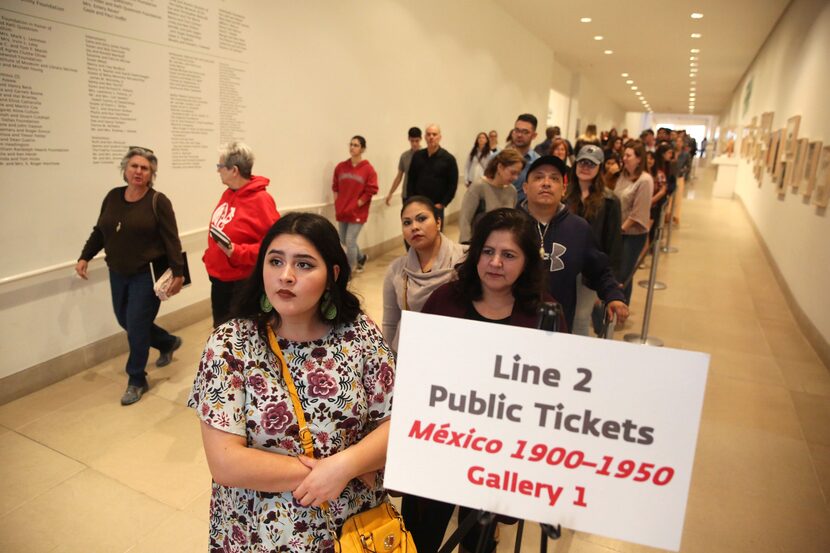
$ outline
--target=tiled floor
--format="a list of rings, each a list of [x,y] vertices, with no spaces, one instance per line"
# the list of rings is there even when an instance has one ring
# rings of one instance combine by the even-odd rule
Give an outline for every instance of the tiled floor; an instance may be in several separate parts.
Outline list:
[[[670,288],[656,293],[650,331],[671,346],[711,352],[712,360],[681,551],[713,553],[830,552],[830,375],[799,331],[738,202],[709,199],[712,174],[703,170],[684,207],[683,219],[672,239],[680,253],[660,256],[659,276]],[[123,355],[50,387],[0,407],[0,552],[206,552],[210,475],[203,455],[196,418],[184,405],[210,324],[207,319],[180,332],[186,342],[168,368],[151,370],[151,392],[138,404],[125,409],[117,403],[125,384]],[[382,312],[381,285],[386,264],[402,253],[402,248],[370,262],[366,272],[356,277],[354,284],[363,297],[366,310],[378,322]],[[568,531],[551,549],[557,553],[644,552],[652,549]],[[645,290],[635,287],[632,320],[625,332],[640,328]],[[538,549],[538,530],[532,523],[526,531],[525,552]],[[501,551],[511,551],[512,527],[503,527]]]

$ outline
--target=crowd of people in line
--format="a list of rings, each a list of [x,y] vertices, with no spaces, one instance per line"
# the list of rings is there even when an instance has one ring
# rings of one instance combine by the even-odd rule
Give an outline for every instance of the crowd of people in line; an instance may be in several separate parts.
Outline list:
[[[339,528],[349,516],[388,500],[382,479],[391,410],[401,313],[406,310],[500,324],[535,327],[539,305],[557,302],[562,313],[558,331],[589,335],[610,318],[623,323],[629,315],[633,274],[667,202],[674,201],[677,220],[684,179],[688,177],[696,145],[685,133],[661,129],[633,139],[612,129],[598,135],[593,124],[572,144],[551,126],[536,148],[537,118],[527,113],[519,115],[502,148],[495,130],[477,133],[468,157],[460,163],[441,146],[441,127],[432,123],[422,132],[417,126],[408,129],[409,148],[401,154],[396,175],[384,202],[388,207],[402,185],[401,229],[407,252],[387,266],[383,287],[383,319],[379,328],[365,313],[349,286],[352,273],[362,271],[368,258],[356,244],[378,186],[377,172],[363,156],[368,143],[361,135],[351,137],[348,158],[335,167],[331,183],[337,227],[320,215],[294,212],[281,217],[268,190],[269,179],[253,174],[254,152],[237,141],[221,147],[216,170],[225,189],[210,219],[210,232],[202,259],[211,283],[213,330],[202,355],[188,404],[198,413],[205,452],[213,479],[209,550],[332,551],[332,526]],[[133,405],[149,390],[146,369],[150,348],[159,349],[158,368],[169,364],[183,341],[155,324],[161,295],[169,297],[181,290],[186,269],[171,200],[153,188],[159,162],[151,149],[132,146],[120,163],[124,185],[107,192],[97,220],[75,267],[79,276],[87,279],[89,260],[105,249],[115,318],[128,336],[127,386],[120,403]],[[401,511],[419,549],[436,552],[455,506],[405,494]],[[444,235],[445,209],[456,198],[460,167],[464,168],[459,243]],[[311,431],[314,457],[305,456],[292,394],[297,397]],[[152,268],[160,258],[173,274],[163,294],[157,294]],[[470,535],[464,546],[471,550],[480,534],[494,531],[492,525]]]

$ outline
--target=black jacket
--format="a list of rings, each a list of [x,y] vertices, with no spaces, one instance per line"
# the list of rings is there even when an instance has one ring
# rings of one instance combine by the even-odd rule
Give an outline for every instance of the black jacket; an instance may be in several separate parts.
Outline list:
[[[568,326],[572,329],[576,303],[577,277],[582,274],[587,285],[596,291],[599,297],[606,303],[614,300],[625,301],[625,297],[612,272],[608,257],[599,247],[591,227],[585,219],[571,213],[563,204],[547,227],[537,225],[544,238],[543,242],[545,266],[548,271],[548,292],[562,304]],[[520,207],[528,212],[526,200]]]

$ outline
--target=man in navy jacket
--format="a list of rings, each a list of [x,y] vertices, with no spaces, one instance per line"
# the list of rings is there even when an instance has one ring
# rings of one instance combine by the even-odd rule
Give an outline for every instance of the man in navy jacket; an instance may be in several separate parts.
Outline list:
[[[628,307],[624,302],[624,295],[611,270],[608,257],[599,249],[589,223],[582,218],[571,213],[561,201],[565,191],[564,176],[566,172],[565,163],[557,157],[546,154],[530,164],[523,187],[527,198],[520,206],[536,221],[540,240],[540,253],[545,261],[545,266],[548,271],[548,291],[562,306],[569,329],[572,328],[576,303],[577,278],[581,274],[590,288],[594,289],[607,306],[608,315],[615,314],[619,324],[628,318]]]

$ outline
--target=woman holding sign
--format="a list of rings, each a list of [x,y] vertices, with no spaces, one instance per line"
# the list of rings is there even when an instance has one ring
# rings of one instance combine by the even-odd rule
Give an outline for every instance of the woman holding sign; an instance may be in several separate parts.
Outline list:
[[[263,237],[253,272],[239,290],[231,319],[215,329],[207,342],[188,404],[199,416],[204,449],[213,479],[209,533],[210,551],[333,551],[333,535],[348,517],[386,501],[377,473],[385,463],[394,374],[394,358],[374,323],[362,312],[358,298],[347,289],[351,270],[334,226],[320,215],[294,212],[280,219]],[[311,434],[309,444],[300,440],[301,412]]]
[[[422,312],[471,320],[533,328],[537,326],[537,309],[543,301],[553,301],[544,291],[545,281],[539,249],[539,241],[536,226],[525,213],[511,208],[500,208],[485,214],[476,226],[466,259],[456,267],[457,280],[444,284],[435,290],[424,305]],[[403,495],[402,513],[419,551],[438,551],[454,506],[449,504],[416,496]],[[468,551],[475,551],[481,532],[473,530],[461,543]],[[470,511],[461,507],[459,517],[462,521]],[[492,538],[495,528],[494,524],[485,528]],[[564,330],[564,319],[560,317],[560,330]]]
[[[255,264],[261,239],[265,233],[279,217],[274,200],[266,190],[270,183],[268,178],[252,175],[254,155],[250,147],[240,142],[231,142],[221,148],[216,169],[222,183],[226,188],[212,214],[210,222],[208,244],[202,258],[211,282],[211,303],[214,327],[225,321],[229,314],[233,292],[250,274]]]

